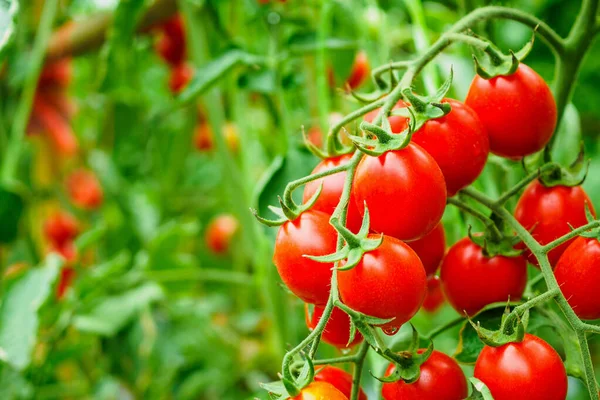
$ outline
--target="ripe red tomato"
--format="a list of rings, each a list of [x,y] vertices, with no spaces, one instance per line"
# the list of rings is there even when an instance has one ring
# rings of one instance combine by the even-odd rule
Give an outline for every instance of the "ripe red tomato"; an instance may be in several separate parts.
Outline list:
[[[440,167],[444,176],[449,197],[454,195],[459,190],[469,185],[479,176],[485,165],[489,151],[488,137],[483,126],[476,113],[469,107],[455,99],[443,99],[441,103],[449,103],[453,110],[445,116],[427,121],[412,137],[412,142],[418,144],[432,156]],[[391,116],[389,120],[393,132],[399,133],[407,128],[407,119],[397,116]],[[365,116],[365,120],[372,121],[377,114],[378,109]],[[400,101],[395,108],[401,108],[406,107],[406,103]]]
[[[434,229],[441,219],[446,203],[446,188],[442,172],[433,158],[419,146],[411,143],[404,149],[387,152],[378,157],[365,156],[358,165],[354,179],[353,188],[356,204],[362,215],[364,211],[364,202],[366,202],[370,213],[371,230],[404,240],[413,240],[420,239]]]
[[[71,62],[71,58],[64,58],[62,59],[45,64],[40,74],[38,82],[38,90],[42,90],[52,88],[63,88],[68,86],[71,80],[72,75]]]
[[[356,55],[352,69],[350,75],[346,81],[347,85],[352,89],[358,88],[365,80],[368,76],[370,72],[370,67],[368,59],[366,52],[361,50]]]
[[[565,368],[559,355],[550,345],[540,338],[530,334],[525,334],[523,341],[519,343],[511,343],[498,347],[485,346],[478,358],[475,365],[474,376],[486,384],[495,400],[565,400],[567,393],[567,377]]]
[[[515,257],[497,256],[489,258],[483,255],[483,249],[468,238],[464,238],[451,247],[442,263],[441,270],[441,278],[444,292],[451,305],[461,314],[473,315],[486,305],[497,302],[520,299],[526,286],[527,278],[526,260],[520,256]]]
[[[378,248],[365,254],[359,263],[352,269],[345,271],[338,271],[338,284],[341,300],[351,308],[370,316],[385,319],[396,318],[381,327],[388,333],[395,333],[400,326],[412,318],[422,305],[427,289],[427,283],[425,271],[421,262],[416,253],[407,245],[403,242],[390,236],[383,236],[383,242]],[[374,234],[370,238],[377,238]]]
[[[337,232],[329,223],[329,216],[319,211],[307,210],[294,220],[285,222],[279,229],[276,239],[273,260],[282,279],[291,292],[307,303],[322,305],[326,304],[329,294],[333,263],[322,263],[309,259],[303,255],[322,256],[336,252]]]
[[[471,84],[465,103],[473,109],[479,116],[489,136],[491,152],[500,156],[515,159],[540,151],[549,141],[556,127],[557,121],[557,107],[549,86],[536,72],[529,67],[521,63],[514,74],[507,76],[498,76],[487,80],[476,75]]]
[[[562,186],[546,187],[537,180],[527,187],[518,202],[514,213],[515,217],[526,229],[530,231],[535,239],[543,245],[548,243],[570,232],[570,226],[576,228],[586,224],[585,207],[586,202],[591,211],[595,215],[592,202],[581,186],[570,187]],[[557,261],[572,241],[572,240],[565,243],[549,252],[548,256],[552,266],[556,265]],[[537,259],[526,249],[527,260],[537,266]]]
[[[62,246],[68,242],[71,242],[79,233],[78,221],[70,214],[62,210],[58,210],[49,216],[44,225],[44,233],[49,242],[53,245],[58,246]]]
[[[554,271],[555,276],[562,292],[574,311],[581,319],[592,320],[600,318],[600,284],[600,244],[597,239],[592,238],[579,237],[571,243],[563,253],[558,262]]]
[[[435,313],[443,304],[445,299],[444,294],[442,288],[441,281],[439,277],[434,275],[435,276],[429,276],[427,280],[427,294],[423,303],[422,307],[426,312],[431,313]]]
[[[67,157],[75,155],[78,150],[78,141],[71,127],[67,118],[50,102],[47,94],[41,95],[36,93],[32,108],[32,112],[28,128],[28,133],[35,133],[39,131],[47,136],[58,153]]]
[[[207,123],[203,122],[197,125],[195,130],[194,139],[194,143],[197,149],[201,151],[204,151],[212,149],[213,145],[212,131],[210,127]]]
[[[443,258],[446,247],[444,228],[441,221],[431,232],[422,238],[415,241],[409,242],[406,243],[415,251],[421,260],[428,276],[436,272]]]
[[[348,398],[331,384],[326,382],[314,382],[302,389],[301,393],[297,396],[290,399],[292,400],[348,400]]]
[[[66,293],[66,291],[70,288],[73,281],[75,277],[75,271],[72,267],[64,266],[61,270],[59,279],[56,290],[56,296],[58,300],[62,299]]]
[[[170,90],[174,93],[178,93],[186,87],[193,77],[194,71],[190,64],[186,63],[182,63],[176,65],[172,67],[171,72],[169,83]]]
[[[228,252],[230,248],[231,241],[238,230],[239,224],[237,220],[233,215],[227,214],[222,214],[212,219],[208,225],[205,234],[205,241],[208,248],[215,254],[224,254]]]
[[[96,209],[101,206],[103,199],[103,192],[99,182],[95,175],[90,171],[80,169],[74,172],[67,178],[66,183],[67,191],[73,204],[83,209],[90,210]]]
[[[330,366],[324,366],[314,377],[314,382],[327,382],[331,384],[350,399],[352,386],[352,375],[342,369]],[[367,400],[367,397],[361,388],[358,397],[359,400]]]
[[[185,60],[186,54],[186,45],[184,24],[181,15],[177,14],[161,24],[158,28],[162,33],[155,46],[157,52],[167,63],[173,66],[179,65]]]
[[[331,345],[340,348],[349,348],[363,341],[362,335],[357,331],[353,341],[349,344],[351,324],[349,316],[338,307],[334,308],[322,334],[322,340]],[[305,321],[309,330],[313,331],[321,319],[324,309],[322,306],[315,306],[311,317],[308,306],[309,305],[305,305]]]
[[[307,202],[314,194],[322,183],[322,191],[312,209],[324,212],[329,215],[333,213],[339,202],[345,182],[346,172],[344,171],[326,177],[321,179],[309,182],[304,188],[303,202]],[[347,225],[349,229],[356,233],[360,228],[362,220],[352,193],[348,203],[347,221]],[[319,173],[349,162],[351,155],[342,155],[342,156],[326,159],[320,162],[311,173]]]
[[[416,382],[409,384],[401,380],[393,383],[384,383],[382,393],[384,400],[462,400],[466,398],[468,394],[468,388],[465,376],[457,362],[452,358],[447,355],[436,350],[434,350],[428,359],[421,365],[419,378]],[[394,365],[390,364],[386,372],[387,377],[396,369]],[[419,353],[425,352],[422,348]]]

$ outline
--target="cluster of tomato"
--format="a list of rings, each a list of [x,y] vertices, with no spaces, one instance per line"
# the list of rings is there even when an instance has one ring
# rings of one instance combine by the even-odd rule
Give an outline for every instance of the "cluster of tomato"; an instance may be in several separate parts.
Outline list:
[[[448,198],[475,181],[485,166],[489,153],[515,160],[542,150],[550,140],[557,124],[557,108],[549,87],[537,73],[521,63],[514,73],[486,79],[475,76],[465,102],[443,98],[452,110],[442,117],[429,120],[412,135],[411,142],[403,149],[387,151],[378,156],[365,155],[356,168],[347,209],[347,229],[358,233],[367,205],[370,216],[370,238],[382,237],[381,245],[365,254],[352,269],[334,271],[332,263],[317,262],[305,255],[320,256],[335,253],[338,234],[329,221],[341,198],[346,172],[333,174],[307,184],[304,193],[305,203],[321,188],[321,192],[313,206],[279,228],[273,259],[281,278],[290,291],[306,303],[306,321],[309,329],[314,329],[320,319],[329,296],[332,273],[336,273],[340,299],[347,307],[373,317],[392,320],[380,326],[385,333],[393,334],[423,306],[433,312],[443,301],[442,289],[449,302],[460,314],[472,316],[488,304],[521,299],[527,282],[527,260],[537,265],[535,258],[526,250],[520,255],[487,254],[486,249],[469,237],[459,240],[446,254],[444,229],[440,221]],[[557,352],[540,338],[527,334],[522,342],[508,344],[497,348],[486,346],[476,363],[475,376],[485,383],[498,400],[518,398],[565,399],[567,386],[565,369]],[[580,186],[546,186],[537,179],[527,187],[518,202],[514,216],[543,245],[586,223],[585,204],[593,211],[590,200]],[[587,319],[600,318],[600,300],[592,300],[597,289],[591,282],[593,266],[590,262],[600,248],[597,239],[578,238],[553,250],[549,256],[563,291],[578,315]],[[435,350],[422,366],[419,380],[410,384],[401,381],[383,384],[384,399],[464,399],[468,391],[466,379],[455,360]],[[364,340],[358,333],[349,344],[351,326],[349,315],[335,307],[322,335],[322,340],[339,348],[354,346]],[[312,173],[319,173],[349,162],[351,154],[324,159]],[[409,127],[407,117],[389,116],[391,132],[400,133]],[[513,367],[516,363],[544,377],[544,383],[537,383]],[[364,116],[366,121],[371,122],[377,114],[378,110]],[[337,390],[329,386],[329,398],[346,398],[330,394]],[[400,101],[395,108],[409,107],[407,103]],[[350,392],[339,387],[345,397]]]

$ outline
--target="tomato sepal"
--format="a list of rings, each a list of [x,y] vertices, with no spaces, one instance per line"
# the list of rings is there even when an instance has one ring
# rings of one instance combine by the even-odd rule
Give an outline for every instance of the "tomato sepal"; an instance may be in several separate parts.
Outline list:
[[[479,322],[474,323],[471,318],[467,317],[468,321],[476,332],[480,340],[485,344],[492,347],[499,347],[509,343],[522,342],[526,332],[526,327],[529,320],[529,310],[525,311],[522,316],[515,312],[511,313],[509,311],[509,303],[507,303],[505,311],[502,317],[500,329],[496,330],[487,329],[482,327]],[[515,318],[509,318],[509,316],[514,317]]]
[[[521,61],[526,58],[532,49],[535,37],[535,29],[530,41],[525,44],[521,49],[516,52],[510,50],[508,55],[503,54],[500,49],[496,47],[493,43],[486,39],[474,34],[473,32],[469,32],[469,34],[489,44],[484,50],[473,48],[474,51],[473,58],[477,75],[484,79],[488,80],[498,76],[508,76],[514,74],[517,70]]]
[[[585,180],[589,170],[590,160],[585,160],[584,145],[581,141],[578,154],[574,161],[567,167],[560,166],[550,169],[545,173],[540,173],[538,178],[542,184],[546,187],[564,186],[569,187],[580,186]],[[532,172],[536,170],[540,170],[546,165],[552,163],[551,152],[547,146],[544,150],[523,159],[522,164],[525,171]]]
[[[271,227],[280,226],[289,221],[295,220],[299,215],[308,210],[314,205],[321,193],[323,188],[321,183],[318,188],[311,198],[304,204],[300,206],[296,205],[290,198],[290,202],[286,203],[279,195],[278,200],[281,207],[267,206],[273,213],[280,218],[274,220],[261,217],[256,209],[250,207],[250,210],[257,220],[264,225]]]

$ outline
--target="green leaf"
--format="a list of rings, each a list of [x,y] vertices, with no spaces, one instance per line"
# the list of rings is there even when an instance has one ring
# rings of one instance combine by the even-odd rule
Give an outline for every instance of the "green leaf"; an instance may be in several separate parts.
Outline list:
[[[33,386],[20,374],[8,365],[0,362],[0,392],[3,400],[17,400],[33,398]]]
[[[32,351],[36,342],[39,321],[38,316],[38,311],[52,292],[52,288],[62,262],[58,256],[51,255],[46,258],[43,264],[36,268],[31,269],[10,286],[8,290],[4,295],[4,299],[0,308],[0,322],[0,359],[18,370],[22,370],[30,364]]]
[[[5,50],[10,44],[12,40],[16,26],[15,21],[19,8],[19,4],[17,0],[0,0],[0,58]]]
[[[0,186],[0,243],[7,243],[11,242],[17,237],[19,222],[23,211],[24,203],[21,197],[17,194],[5,188]]]
[[[475,377],[468,378],[472,384],[473,389],[471,396],[467,399],[472,400],[494,400],[494,399],[490,391],[484,383]]]
[[[560,124],[555,134],[556,135],[555,142],[552,149],[552,159],[556,162],[562,165],[568,165],[575,159],[576,159],[579,152],[582,139],[581,121],[577,108],[570,102],[566,107]]]
[[[134,318],[138,313],[151,304],[163,298],[163,291],[156,283],[147,283],[119,295],[107,297],[87,314],[77,315],[74,320],[74,326],[81,331],[97,334],[103,336],[113,336]]]

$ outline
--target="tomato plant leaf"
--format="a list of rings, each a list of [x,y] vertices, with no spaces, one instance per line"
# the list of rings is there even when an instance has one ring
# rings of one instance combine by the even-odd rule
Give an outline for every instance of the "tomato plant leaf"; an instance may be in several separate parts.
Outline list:
[[[49,296],[62,262],[57,255],[49,255],[43,264],[36,268],[31,269],[12,284],[4,295],[4,299],[0,308],[0,322],[0,360],[4,361],[17,370],[23,370],[30,364],[32,353],[36,340],[39,323],[38,312]]]
[[[0,386],[3,399],[7,400],[28,399],[33,398],[33,386],[20,374],[9,365],[0,362]]]

